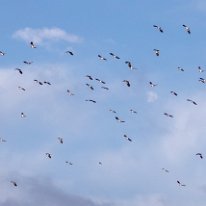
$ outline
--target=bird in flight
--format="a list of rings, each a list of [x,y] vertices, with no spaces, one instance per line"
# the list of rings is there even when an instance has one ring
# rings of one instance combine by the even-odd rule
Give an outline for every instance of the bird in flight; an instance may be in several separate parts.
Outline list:
[[[43,85],[43,83],[42,82],[35,79],[34,81],[38,83],[39,85]]]
[[[120,119],[119,117],[115,116],[115,118],[118,122],[123,123],[126,121]]]
[[[136,69],[136,67],[135,69],[130,61],[125,61],[125,64],[127,64],[130,70]]]
[[[51,157],[52,157],[50,153],[45,153],[48,158],[51,159]]]
[[[111,109],[108,110],[113,113],[117,113],[115,110]]]
[[[189,27],[184,24],[182,26],[184,27],[186,32],[189,34],[191,34],[191,31]]]
[[[105,86],[103,86],[100,88],[107,90],[109,90],[109,88]]]
[[[164,115],[168,117],[173,118],[173,115],[169,114],[165,112]]]
[[[36,46],[32,40],[30,43],[31,48],[36,48]]]
[[[196,105],[198,104],[194,101],[190,99],[187,99],[187,101],[193,103],[195,105]]]
[[[23,91],[26,91],[26,89],[20,86],[18,86],[18,90],[19,89]]]
[[[21,118],[26,118],[26,116],[22,111],[21,114]]]
[[[58,138],[58,139],[61,145],[62,143],[63,145],[63,138],[59,137]]]
[[[24,64],[30,65],[34,62],[30,61],[25,61],[27,60],[23,61]]]
[[[102,60],[106,61],[107,59],[99,54],[98,55],[99,59]]]
[[[95,80],[103,84],[106,84],[106,82],[101,80],[97,78],[95,78]]]
[[[6,143],[6,140],[2,138],[0,138],[0,142],[4,143],[5,141]]]
[[[14,69],[16,70],[20,73],[18,74],[23,74],[23,71],[19,68]]]
[[[154,87],[158,85],[159,84],[155,84],[150,81],[149,83],[151,87]]]
[[[136,111],[132,109],[130,109],[130,112],[133,114],[137,114],[137,111]]]
[[[153,25],[153,27],[158,29],[159,31],[159,32],[163,33],[163,29],[159,26],[157,25]]]
[[[87,99],[84,101],[90,101],[88,102],[96,103],[96,101],[91,99]]]
[[[49,85],[50,85],[52,84],[48,81],[44,81],[43,83]]]
[[[178,95],[176,92],[172,91],[170,91],[170,93],[176,96]]]
[[[178,180],[177,181],[178,185],[181,186],[185,186],[187,185],[183,184]]]
[[[201,73],[205,71],[205,70],[200,67],[202,66],[198,66],[198,71]]]
[[[132,139],[130,138],[125,134],[122,136],[128,140],[128,141],[132,142]]]
[[[117,59],[119,59],[121,58],[113,53],[109,53],[110,55]]]
[[[68,92],[69,96],[73,96],[75,94],[73,93],[68,89],[67,90],[67,94]]]
[[[178,67],[178,70],[184,72],[184,69],[182,67]]]
[[[84,85],[88,86],[91,90],[94,90],[94,87],[91,85],[87,83]]]
[[[199,78],[199,81],[203,83],[206,83],[206,79],[203,78]]]
[[[93,80],[92,76],[88,75],[84,76],[87,77],[91,80]]]
[[[169,173],[169,170],[168,170],[164,168],[161,169],[167,173]]]
[[[127,86],[130,87],[130,82],[127,80],[123,80],[122,82],[126,83]]]
[[[154,53],[155,51],[156,56],[159,56],[160,54],[160,50],[156,49],[153,49]]]
[[[65,52],[66,54],[70,54],[72,56],[75,54],[73,52],[68,50],[68,51]]]
[[[3,56],[7,53],[0,51],[0,55]]]
[[[198,155],[202,160],[203,158],[203,157],[202,153],[196,153],[196,155]]]
[[[12,181],[14,180],[10,181],[11,184],[12,182],[13,186],[17,187],[18,186],[16,182],[17,181]]]

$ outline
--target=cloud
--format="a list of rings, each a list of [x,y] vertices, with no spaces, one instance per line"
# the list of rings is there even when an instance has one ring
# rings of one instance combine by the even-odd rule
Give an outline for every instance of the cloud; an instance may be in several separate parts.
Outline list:
[[[153,92],[154,91],[151,91],[147,92],[147,102],[151,103],[156,101],[158,98],[158,97],[157,93]]]
[[[82,41],[82,38],[74,34],[69,33],[61,29],[56,27],[52,28],[45,28],[35,29],[27,27],[26,28],[18,30],[15,33],[14,31],[13,38],[15,38],[20,39],[27,42],[33,41],[38,44],[40,44],[44,42],[45,41],[65,41],[71,43],[78,43]]]

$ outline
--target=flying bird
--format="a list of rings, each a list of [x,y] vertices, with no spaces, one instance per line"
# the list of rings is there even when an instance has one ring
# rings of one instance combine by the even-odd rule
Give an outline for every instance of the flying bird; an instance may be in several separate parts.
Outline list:
[[[189,34],[191,34],[191,31],[189,27],[184,24],[182,26],[184,27],[186,32]]]
[[[24,64],[30,65],[34,62],[30,61],[25,61],[27,60],[23,61]]]
[[[102,165],[102,162],[100,161],[97,163],[100,165]]]
[[[87,77],[91,80],[93,80],[92,76],[88,75],[84,76]]]
[[[163,33],[163,29],[159,26],[158,25],[154,25],[152,26],[156,28],[160,31],[159,32]]]
[[[167,173],[169,173],[169,170],[168,170],[164,168],[161,169]]]
[[[36,46],[32,40],[30,43],[31,48],[36,48]]]
[[[43,85],[43,83],[42,82],[35,79],[34,81],[38,83],[39,85]]]
[[[26,118],[26,116],[22,111],[21,114],[21,118]]]
[[[170,91],[170,93],[176,96],[178,95],[176,92],[172,91]]]
[[[130,82],[127,80],[123,80],[122,82],[126,83],[127,86],[130,87]]]
[[[42,83],[49,85],[51,85],[51,83],[47,81],[45,81]]]
[[[151,87],[154,87],[158,85],[159,84],[155,84],[150,81],[149,83]]]
[[[96,103],[96,101],[91,99],[87,99],[84,101],[90,101],[88,102]]]
[[[196,153],[196,155],[197,155],[202,159],[203,159],[203,155],[200,153]]]
[[[12,182],[13,186],[17,187],[18,186],[16,182],[17,181],[12,181],[14,180],[10,181],[11,184]]]
[[[98,55],[99,59],[102,60],[106,61],[107,59],[100,55]]]
[[[199,78],[199,81],[203,83],[206,83],[206,79],[203,78]]]
[[[168,117],[173,118],[173,115],[169,114],[165,112],[164,115]]]
[[[113,53],[109,53],[110,55],[117,59],[119,59],[121,58]]]
[[[61,145],[62,143],[63,145],[63,138],[59,137],[58,138],[58,139]]]
[[[23,71],[19,68],[14,69],[16,70],[20,73],[18,74],[23,74]]]
[[[109,88],[105,86],[103,86],[100,88],[107,90],[109,90]]]
[[[201,73],[205,71],[205,70],[200,67],[202,66],[198,66],[198,71]]]
[[[5,139],[1,138],[0,137],[0,142],[5,143],[7,141]]]
[[[75,54],[73,52],[68,50],[68,51],[65,52],[66,54],[70,54],[72,56]]]
[[[193,103],[195,105],[196,105],[198,104],[194,101],[190,99],[187,99],[187,101]]]
[[[135,69],[130,61],[125,61],[125,64],[127,64],[130,70],[136,69],[136,67]]]
[[[123,123],[126,121],[120,119],[119,117],[115,116],[115,118],[118,122]]]
[[[94,90],[94,87],[91,85],[87,83],[84,85],[88,86],[91,90]]]
[[[67,93],[71,96],[75,95],[73,94],[75,93],[73,93],[68,89],[67,88]]]
[[[132,109],[130,109],[130,112],[133,114],[137,114],[137,111],[136,111]]]
[[[117,113],[115,110],[111,109],[108,110],[113,113]]]
[[[178,180],[177,181],[178,185],[181,186],[185,186],[187,185],[183,184]]]
[[[156,49],[153,49],[154,53],[155,51],[156,56],[159,56],[160,54],[160,50]]]
[[[182,72],[186,71],[181,67],[178,67],[178,70]]]
[[[23,91],[26,91],[26,89],[20,86],[18,86],[18,90],[19,89]]]
[[[0,51],[0,55],[3,56],[7,53]]]
[[[98,81],[103,84],[105,84],[107,83],[97,78],[94,79],[97,81]]]
[[[132,142],[132,139],[130,138],[125,134],[123,135],[125,139],[126,138],[128,141]]]
[[[45,153],[48,158],[51,159],[51,157],[52,157],[50,153]]]

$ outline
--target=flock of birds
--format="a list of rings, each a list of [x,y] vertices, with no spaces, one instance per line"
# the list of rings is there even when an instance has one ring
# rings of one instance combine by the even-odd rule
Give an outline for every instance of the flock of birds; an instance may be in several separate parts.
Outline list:
[[[101,84],[101,88],[105,90],[109,90],[109,88],[104,80],[97,78],[87,74],[87,75],[84,76],[90,81],[94,81],[93,80],[98,82]],[[109,109],[109,111],[115,115],[114,117],[117,122],[121,123],[125,123],[125,120],[124,120],[117,116],[117,112],[113,109]],[[35,79],[33,81],[42,86],[43,85],[51,85],[51,82],[47,81],[42,81]],[[137,69],[133,64],[132,62],[127,60],[125,63],[130,70],[135,70]],[[127,79],[125,79],[121,81],[127,87],[131,87],[131,82]],[[162,27],[158,25],[154,25],[152,26],[160,32],[160,33],[164,33],[164,31]],[[182,26],[183,26],[186,32],[190,35],[191,33],[190,27],[186,26],[188,25],[183,24]],[[107,58],[103,56],[100,53],[96,56],[100,59],[98,60],[107,61]],[[147,82],[151,88],[158,86],[158,84],[151,81]],[[93,91],[94,89],[93,85],[90,83],[86,83],[85,86],[89,89]],[[131,142],[133,141],[131,137],[130,137],[126,134],[122,135],[127,141]],[[33,49],[39,48],[38,47],[32,40],[29,45]],[[111,52],[111,53],[108,54],[115,59],[120,60],[119,56]],[[189,98],[185,100],[196,106],[197,102]],[[160,50],[158,49],[154,49],[154,53],[158,58],[160,55]],[[167,112],[163,112],[163,114],[167,117],[172,118],[175,117],[171,114]],[[175,180],[179,186],[185,187],[186,185],[179,180]],[[48,159],[52,159],[52,154],[46,151],[45,155]],[[73,51],[72,51],[67,50],[65,54],[73,56],[75,55]],[[72,96],[76,95],[69,89],[66,90],[67,94],[71,96]],[[23,70],[19,68],[15,68],[16,71],[21,75],[23,75]],[[93,103],[97,103],[97,101],[93,99],[85,99],[85,101]],[[14,187],[18,186],[17,182],[13,180],[9,181]],[[61,137],[57,138],[60,144],[64,144],[64,139]],[[203,159],[203,154],[199,152],[195,154],[201,159]],[[200,82],[205,84],[206,83],[206,79],[205,79],[201,77],[199,80]],[[26,88],[22,87],[23,86],[18,86],[18,90],[19,89],[26,92]],[[29,65],[33,63],[32,61],[23,61],[23,63]],[[28,116],[23,112],[21,112],[21,118],[25,118]],[[177,92],[173,91],[170,91],[171,95],[178,96]],[[133,109],[129,109],[132,114],[137,114],[137,111]],[[198,70],[200,73],[204,72],[204,68],[203,70],[200,66],[198,66]],[[72,166],[73,164],[74,163],[67,160],[64,162]],[[168,173],[170,172],[167,168],[161,168],[164,172]],[[0,138],[0,142],[5,143],[7,139]],[[6,55],[6,53],[2,51],[0,51],[0,55],[2,56]],[[180,67],[176,68],[183,73],[184,69]],[[100,160],[97,164],[102,165],[103,164]]]

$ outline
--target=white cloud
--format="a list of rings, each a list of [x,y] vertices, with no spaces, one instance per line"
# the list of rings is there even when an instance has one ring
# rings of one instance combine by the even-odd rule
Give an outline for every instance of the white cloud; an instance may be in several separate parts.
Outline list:
[[[21,29],[16,31],[13,35],[14,38],[21,39],[27,42],[33,41],[38,44],[40,44],[44,42],[45,41],[65,41],[71,43],[78,43],[82,41],[82,38],[74,34],[69,33],[61,29],[56,27],[50,28],[45,28],[35,29],[27,27],[23,29]]]

